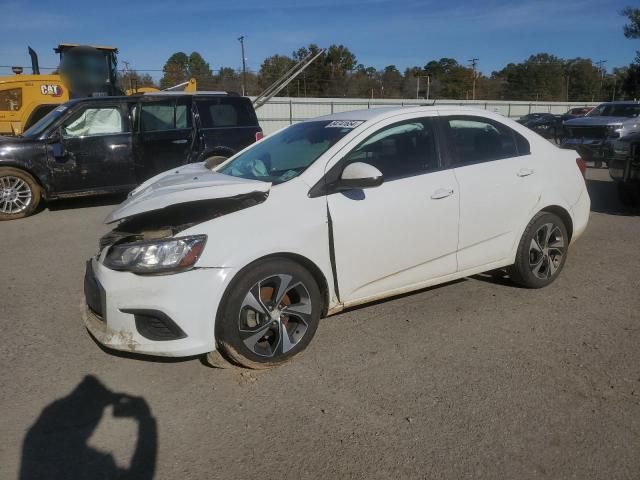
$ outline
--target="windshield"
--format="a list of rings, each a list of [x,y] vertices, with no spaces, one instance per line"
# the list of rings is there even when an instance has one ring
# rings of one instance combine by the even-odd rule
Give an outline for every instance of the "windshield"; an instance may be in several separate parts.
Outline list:
[[[43,117],[23,133],[23,137],[32,138],[36,138],[42,135],[47,128],[60,117],[64,114],[68,107],[61,105],[53,110]]]
[[[591,117],[600,116],[623,117],[627,117],[631,118],[640,116],[640,104],[601,104],[592,110],[586,115]]]
[[[363,122],[359,121],[332,121],[328,120],[299,123],[266,138],[261,142],[250,148],[217,171],[231,176],[270,182],[277,184],[285,182],[299,175],[333,145]]]

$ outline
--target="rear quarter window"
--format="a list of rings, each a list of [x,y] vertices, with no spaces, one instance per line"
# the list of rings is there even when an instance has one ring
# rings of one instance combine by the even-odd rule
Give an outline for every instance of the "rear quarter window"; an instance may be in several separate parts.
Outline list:
[[[202,128],[221,128],[254,126],[258,126],[258,124],[255,112],[249,100],[242,97],[221,97],[217,98],[198,99],[196,102]]]

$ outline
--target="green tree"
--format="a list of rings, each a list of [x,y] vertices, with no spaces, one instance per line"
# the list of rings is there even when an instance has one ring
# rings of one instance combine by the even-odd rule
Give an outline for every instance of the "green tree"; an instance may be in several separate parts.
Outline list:
[[[431,87],[430,98],[445,98],[458,99],[471,98],[470,91],[471,93],[473,78],[473,70],[459,64],[455,59],[444,57],[439,60],[433,60],[427,63],[424,68],[425,75],[430,75],[431,79]]]
[[[188,64],[189,58],[185,52],[176,52],[169,57],[163,68],[164,74],[160,81],[160,88],[166,88],[181,83],[189,79],[189,69]]]
[[[190,78],[195,78],[199,89],[205,90],[213,88],[215,82],[213,73],[210,66],[198,52],[194,51],[191,54],[188,59],[188,76],[187,80]]]
[[[285,55],[280,55],[276,54],[265,59],[262,64],[258,74],[258,81],[261,88],[266,89],[294,66],[296,62],[292,58]],[[287,96],[291,96],[289,92],[291,85],[288,85],[286,91],[284,91]]]
[[[382,92],[382,96],[388,98],[401,98],[403,93],[404,79],[402,75],[395,65],[389,65],[384,68],[380,75]]]
[[[561,58],[545,53],[540,53],[531,56],[523,62],[518,64],[510,63],[494,76],[499,77],[503,87],[502,90],[504,98],[516,100],[529,100],[552,101],[563,100],[566,95],[566,81],[571,79],[571,69]]]
[[[209,65],[198,52],[192,52],[190,56],[183,52],[176,52],[170,56],[163,68],[164,74],[160,81],[161,88],[166,88],[187,81],[191,78],[197,79],[199,89],[205,89],[210,88],[214,81],[213,73]]]
[[[130,89],[134,89],[137,87],[154,87],[156,86],[154,81],[150,74],[146,73],[141,75],[137,71],[133,70],[128,70],[120,75],[118,79],[119,86],[124,90]]]
[[[636,56],[634,61],[628,68],[622,81],[621,90],[622,95],[634,99],[640,97],[640,51],[636,51]],[[623,29],[625,37],[631,39],[640,39],[640,9],[629,6],[622,10],[621,14],[627,18],[628,23],[624,25]]]
[[[628,6],[623,9],[621,13],[622,15],[627,17],[628,22],[623,28],[625,37],[632,39],[636,39],[640,38],[640,8],[635,8]]]

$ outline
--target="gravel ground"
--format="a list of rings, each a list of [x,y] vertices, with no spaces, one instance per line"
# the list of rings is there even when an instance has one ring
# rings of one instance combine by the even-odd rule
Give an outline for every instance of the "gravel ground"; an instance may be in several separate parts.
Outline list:
[[[553,286],[536,292],[517,288],[504,279],[486,274],[356,309],[323,320],[309,350],[287,366],[269,371],[213,370],[195,360],[157,361],[117,356],[99,349],[83,328],[79,313],[85,259],[95,253],[98,237],[108,229],[100,223],[118,200],[61,202],[33,217],[0,224],[0,288],[4,293],[1,304],[0,369],[0,479],[24,478],[109,479],[128,471],[137,479],[292,478],[469,478],[638,479],[640,470],[640,214],[622,210],[604,170],[588,172],[593,205],[590,227],[571,250],[564,272]]]

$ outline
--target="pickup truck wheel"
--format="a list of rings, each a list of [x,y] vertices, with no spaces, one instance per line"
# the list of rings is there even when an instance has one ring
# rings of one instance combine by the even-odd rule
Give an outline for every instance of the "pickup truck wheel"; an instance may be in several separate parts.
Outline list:
[[[317,329],[322,311],[322,297],[318,286],[314,278],[304,267],[287,258],[268,258],[252,265],[238,276],[228,288],[216,322],[216,339],[225,357],[238,364],[247,368],[258,369],[270,368],[284,363],[306,348],[312,339]]]
[[[640,206],[640,184],[632,184],[625,182],[617,182],[618,196],[621,203],[626,207],[633,207]]]
[[[11,220],[26,217],[33,213],[39,205],[41,198],[41,190],[39,185],[33,177],[25,171],[11,167],[0,167],[0,221],[7,220]]]
[[[541,288],[547,286],[557,278],[566,261],[569,241],[567,231],[563,221],[557,215],[547,212],[539,212],[531,221],[525,230],[519,244],[514,265],[509,270],[511,278],[514,282],[527,288]]]

